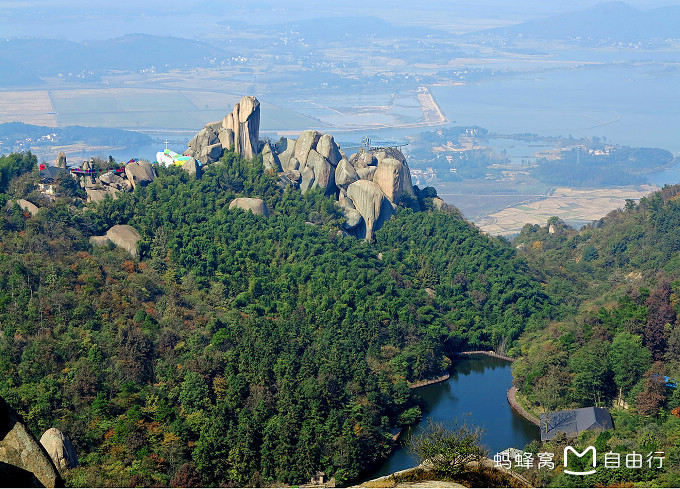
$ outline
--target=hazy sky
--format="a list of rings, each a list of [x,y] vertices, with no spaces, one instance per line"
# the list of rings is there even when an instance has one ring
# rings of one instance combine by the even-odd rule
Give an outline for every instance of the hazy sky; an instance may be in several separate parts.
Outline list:
[[[131,33],[165,34],[178,37],[199,38],[208,31],[217,27],[218,21],[244,22],[250,24],[267,24],[320,17],[375,15],[394,23],[412,24],[440,27],[456,33],[521,22],[529,19],[587,7],[598,3],[591,0],[524,0],[518,1],[496,0],[467,1],[431,0],[415,3],[411,0],[367,1],[363,0],[329,1],[290,0],[282,1],[270,0],[252,1],[216,0],[120,0],[110,2],[74,0],[15,0],[0,2],[0,36],[5,38],[21,36],[48,37],[76,40],[112,38]],[[644,10],[666,5],[680,5],[680,0],[628,0],[628,4]]]

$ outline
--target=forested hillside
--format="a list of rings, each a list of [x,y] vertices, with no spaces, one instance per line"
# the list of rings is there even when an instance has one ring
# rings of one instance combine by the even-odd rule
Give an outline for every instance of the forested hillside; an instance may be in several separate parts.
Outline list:
[[[666,454],[665,471],[637,470],[603,471],[585,481],[581,478],[562,476],[552,479],[545,470],[535,483],[568,486],[585,483],[590,486],[638,482],[651,486],[676,487],[680,484],[678,438],[680,434],[680,389],[664,378],[680,379],[680,326],[677,320],[680,304],[680,185],[667,187],[637,203],[628,200],[625,209],[616,211],[579,232],[569,229],[556,219],[551,220],[552,228],[527,225],[515,241],[534,272],[554,299],[564,304],[558,314],[561,318],[545,328],[527,332],[521,341],[522,357],[514,365],[513,372],[520,391],[536,412],[587,406],[613,407],[615,430],[605,433],[595,440],[594,435],[585,435],[580,443],[585,446],[598,442],[598,451],[651,453],[660,450]]]
[[[343,235],[338,226],[342,219],[333,202],[318,191],[281,190],[258,159],[246,162],[229,152],[198,180],[179,169],[158,168],[159,176],[150,184],[88,208],[70,196],[39,204],[44,207],[32,218],[15,205],[0,217],[0,394],[23,414],[36,435],[54,425],[73,438],[82,465],[65,474],[69,486],[195,486],[303,483],[320,469],[343,485],[392,449],[391,429],[417,421],[421,411],[407,383],[435,376],[449,365],[446,355],[467,348],[510,348],[528,324],[536,329],[554,308],[505,240],[486,237],[454,212],[399,210],[369,244]],[[139,262],[117,247],[92,247],[88,239],[115,224],[131,224],[142,233]],[[20,175],[36,163],[29,154],[2,157],[4,191],[20,197],[33,190],[34,173]],[[227,208],[236,196],[262,197],[271,211],[269,217]]]

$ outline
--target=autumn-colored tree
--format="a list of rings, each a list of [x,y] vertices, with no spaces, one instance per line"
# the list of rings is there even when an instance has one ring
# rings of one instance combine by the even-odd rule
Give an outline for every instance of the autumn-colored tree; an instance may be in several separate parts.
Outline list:
[[[643,389],[636,398],[636,406],[638,413],[644,416],[656,415],[659,411],[666,399],[666,389],[663,375],[659,374],[661,366],[658,362],[645,374],[644,381],[644,385]]]

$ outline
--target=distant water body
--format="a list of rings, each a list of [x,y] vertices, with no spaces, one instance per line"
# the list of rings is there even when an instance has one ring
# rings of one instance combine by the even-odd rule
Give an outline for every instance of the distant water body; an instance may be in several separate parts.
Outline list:
[[[459,360],[452,369],[450,378],[446,381],[417,389],[416,393],[422,398],[426,407],[421,422],[411,430],[417,434],[427,423],[428,418],[438,422],[457,419],[471,426],[479,426],[486,430],[482,442],[489,448],[491,456],[509,447],[522,449],[529,442],[540,438],[539,428],[515,413],[507,402],[507,390],[512,386],[512,375],[509,362],[485,356],[473,356]],[[368,480],[386,475],[418,465],[418,461],[411,457],[406,448],[398,447],[381,465],[364,478]]]
[[[535,133],[543,136],[604,137],[612,143],[640,147],[659,147],[680,155],[680,138],[678,134],[680,123],[680,70],[664,68],[659,63],[634,65],[613,64],[596,67],[525,74],[487,79],[483,82],[463,85],[430,87],[430,91],[446,116],[460,125],[479,125],[491,131],[508,134],[521,133]]]

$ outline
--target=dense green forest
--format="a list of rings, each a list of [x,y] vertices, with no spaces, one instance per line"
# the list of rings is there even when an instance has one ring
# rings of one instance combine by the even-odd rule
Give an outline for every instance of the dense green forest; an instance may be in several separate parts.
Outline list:
[[[515,241],[534,274],[554,300],[563,304],[555,314],[560,317],[547,327],[528,330],[520,341],[522,356],[513,366],[515,381],[526,402],[537,412],[588,406],[613,407],[615,429],[599,435],[585,434],[579,442],[585,446],[595,443],[601,451],[650,453],[659,450],[666,454],[665,470],[619,470],[603,471],[584,480],[572,476],[537,474],[534,483],[542,485],[569,486],[584,484],[590,487],[635,482],[648,486],[677,487],[680,483],[680,388],[667,385],[663,378],[680,379],[680,328],[677,317],[680,310],[680,185],[666,187],[639,202],[627,201],[625,207],[578,231],[568,228],[554,217],[551,222],[553,233],[546,227],[526,225]],[[550,445],[557,454],[566,441]]]
[[[332,201],[318,192],[278,188],[276,178],[263,170],[261,160],[245,161],[229,152],[198,180],[177,168],[158,168],[158,178],[150,185],[88,207],[67,191],[54,201],[37,201],[42,210],[32,218],[15,204],[0,215],[0,395],[23,414],[35,435],[54,425],[72,437],[82,464],[65,475],[71,486],[197,486],[303,483],[320,469],[344,485],[392,449],[391,429],[419,420],[421,409],[407,384],[439,374],[450,364],[447,356],[463,348],[511,350],[524,330],[538,330],[556,308],[506,240],[487,237],[455,212],[399,210],[370,243],[343,236],[338,227],[342,220]],[[30,153],[0,157],[2,205],[12,197],[35,196],[35,159]],[[142,235],[138,262],[118,247],[92,247],[88,237],[104,233],[112,224],[132,224]],[[267,217],[227,208],[234,196],[263,197],[272,213]]]

